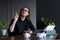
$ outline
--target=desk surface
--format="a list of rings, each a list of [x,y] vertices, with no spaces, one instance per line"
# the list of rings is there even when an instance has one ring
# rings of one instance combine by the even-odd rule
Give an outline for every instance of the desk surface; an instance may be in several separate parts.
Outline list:
[[[23,36],[20,35],[19,36],[15,36],[15,40],[25,40]],[[33,35],[31,36],[30,40],[43,40],[43,39],[40,39]],[[11,40],[9,39],[10,37],[5,36],[5,37],[0,36],[0,40]],[[55,40],[55,39],[52,38],[46,38],[46,40]],[[57,39],[56,40],[57,40]]]

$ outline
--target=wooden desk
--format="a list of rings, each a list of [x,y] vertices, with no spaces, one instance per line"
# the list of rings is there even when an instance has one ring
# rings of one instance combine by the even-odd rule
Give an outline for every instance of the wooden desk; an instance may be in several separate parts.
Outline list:
[[[0,35],[0,40],[10,40],[10,37],[7,36],[3,37]],[[19,36],[15,36],[15,40],[24,40],[24,37],[20,35]],[[31,37],[31,40],[37,40],[37,39],[33,34]],[[51,39],[54,40],[56,39]],[[48,39],[48,38],[47,37],[47,39]]]
[[[15,36],[15,40],[24,40],[24,36],[18,35],[20,36]],[[10,37],[7,36],[3,37],[0,35],[0,40],[10,40]],[[36,40],[35,36],[33,36],[32,35],[31,40]]]

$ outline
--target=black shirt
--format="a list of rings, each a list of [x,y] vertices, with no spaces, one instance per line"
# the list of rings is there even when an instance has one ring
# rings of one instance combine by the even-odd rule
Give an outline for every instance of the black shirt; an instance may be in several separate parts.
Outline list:
[[[14,31],[12,32],[10,32],[10,27],[12,24],[14,20],[13,18],[11,22],[12,23],[10,23],[8,31],[8,35],[11,36],[22,35],[24,31],[29,29],[30,27],[31,31],[35,31],[35,29],[33,25],[30,20],[26,20],[26,19],[23,21],[20,19],[19,18],[15,25]]]

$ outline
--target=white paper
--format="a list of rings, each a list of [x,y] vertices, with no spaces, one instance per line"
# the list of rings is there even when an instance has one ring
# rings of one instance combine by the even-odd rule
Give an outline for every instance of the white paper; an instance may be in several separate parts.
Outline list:
[[[46,37],[46,33],[42,32],[44,33],[37,33],[37,37],[41,37],[40,38]]]
[[[54,30],[55,26],[56,25],[48,25],[45,29],[45,31],[52,30]]]
[[[32,36],[28,33],[26,33],[25,32],[24,37],[28,38]]]

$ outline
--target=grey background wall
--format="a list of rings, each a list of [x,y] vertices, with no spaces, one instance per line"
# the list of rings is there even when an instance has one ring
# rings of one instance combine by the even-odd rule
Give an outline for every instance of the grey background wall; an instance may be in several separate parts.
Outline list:
[[[37,0],[37,21],[39,21],[41,17],[47,17],[53,20],[54,22],[55,20],[56,28],[55,26],[56,32],[58,32],[59,33],[58,38],[60,38],[60,0]]]
[[[36,0],[0,0],[0,22],[3,20],[7,20],[9,25],[12,18],[14,18],[16,12],[19,12],[22,7],[24,6],[28,6],[29,7],[31,12],[30,11],[31,15],[30,13],[30,18],[35,28],[36,28]]]
[[[6,15],[8,11],[7,8],[8,8],[7,3],[7,1],[3,0],[5,1],[1,0],[0,1],[0,22],[4,20],[7,20],[7,15]]]

